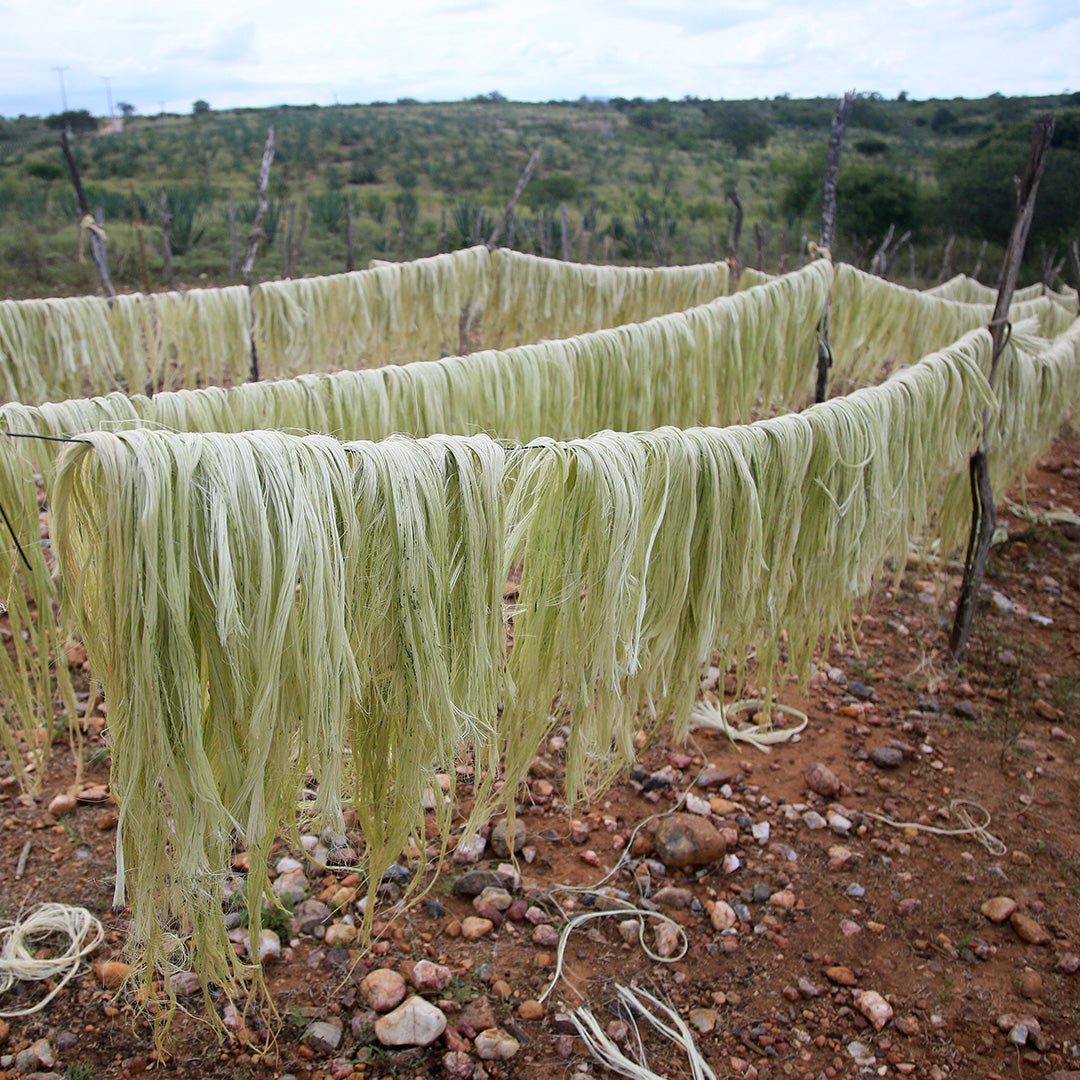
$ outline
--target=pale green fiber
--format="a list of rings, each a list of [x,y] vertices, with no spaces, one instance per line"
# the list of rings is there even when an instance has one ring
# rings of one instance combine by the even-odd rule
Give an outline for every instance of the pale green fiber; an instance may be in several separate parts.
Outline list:
[[[987,286],[964,274],[958,274],[944,283],[925,290],[926,294],[952,300],[994,305],[998,289]],[[1045,295],[1063,307],[1075,318],[1078,313],[1078,299],[1076,290],[1065,284],[1060,291],[1048,289],[1039,283],[1014,291],[1013,300],[1021,302],[1036,299]]]
[[[197,968],[232,989],[239,971],[220,922],[221,883],[235,832],[251,852],[255,892],[265,884],[266,856],[275,831],[290,822],[306,769],[315,772],[321,818],[336,823],[341,790],[356,800],[375,888],[382,869],[421,826],[421,794],[471,746],[486,811],[498,754],[506,756],[504,798],[511,799],[544,732],[561,717],[569,723],[568,793],[629,759],[642,708],[658,722],[673,708],[679,731],[686,721],[701,665],[715,652],[738,658],[756,646],[769,679],[781,630],[787,634],[793,664],[804,669],[821,633],[845,622],[852,602],[887,556],[898,556],[933,508],[927,479],[960,468],[975,442],[987,388],[978,368],[990,340],[982,330],[954,348],[906,369],[881,387],[746,427],[611,433],[563,443],[543,439],[507,453],[485,436],[346,443],[265,431],[239,434],[95,433],[62,455],[53,494],[55,535],[67,602],[106,687],[121,815],[118,896],[132,904],[134,957],[146,974],[165,961],[176,919],[190,918]],[[506,673],[501,590],[508,565],[523,566],[508,669]]]

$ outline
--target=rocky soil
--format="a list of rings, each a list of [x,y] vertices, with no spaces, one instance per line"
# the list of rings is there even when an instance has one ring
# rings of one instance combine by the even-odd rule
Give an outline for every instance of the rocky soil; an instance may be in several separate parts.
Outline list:
[[[832,646],[807,687],[790,681],[780,700],[808,715],[805,731],[766,754],[704,729],[678,745],[665,734],[642,748],[637,766],[591,804],[568,809],[561,798],[563,735],[557,732],[533,764],[512,844],[498,822],[430,871],[426,896],[403,913],[395,906],[418,863],[405,857],[381,887],[372,948],[360,948],[353,838],[305,836],[303,851],[282,844],[273,864],[275,890],[291,908],[259,942],[278,1015],[272,1024],[213,999],[231,1036],[221,1042],[207,1023],[197,981],[181,972],[172,979],[191,1012],[177,1015],[163,1056],[123,988],[124,913],[111,910],[115,810],[107,790],[107,738],[100,715],[85,718],[89,767],[79,782],[62,747],[37,799],[21,796],[1,765],[0,916],[10,919],[42,900],[84,905],[104,921],[107,937],[88,964],[41,1012],[0,1022],[0,1077],[296,1077],[308,1080],[605,1076],[578,1032],[584,1006],[613,1045],[664,1077],[690,1076],[686,1055],[619,995],[618,985],[647,991],[678,1012],[716,1076],[777,1080],[870,1077],[1080,1079],[1080,529],[1038,521],[1044,511],[1080,511],[1080,440],[1060,440],[1028,478],[1025,510],[1003,515],[1009,536],[995,548],[968,658],[958,673],[941,663],[958,570],[914,562],[866,602],[852,642]],[[43,996],[41,984],[18,982],[0,996],[0,1009],[19,1009]],[[238,951],[252,950],[238,903],[225,917]],[[704,677],[702,695],[715,701],[730,680],[715,668]],[[247,854],[237,851],[233,887],[241,895]],[[338,862],[332,873],[318,870],[304,855]]]

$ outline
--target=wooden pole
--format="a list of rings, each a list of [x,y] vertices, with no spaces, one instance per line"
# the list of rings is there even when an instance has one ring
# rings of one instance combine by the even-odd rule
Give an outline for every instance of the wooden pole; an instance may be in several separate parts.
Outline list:
[[[973,508],[963,578],[950,640],[950,653],[954,663],[959,664],[963,657],[970,634],[976,598],[982,585],[996,522],[995,500],[990,479],[987,458],[989,442],[989,412],[984,409],[981,447],[970,458],[969,471]],[[994,312],[989,326],[993,343],[989,381],[992,388],[999,361],[1012,329],[1007,317],[1023,257],[1035,207],[1039,184],[1043,174],[1054,128],[1053,115],[1038,117],[1034,124],[1031,149],[1025,173],[1018,187],[1016,216],[1004,260]]]
[[[970,275],[974,280],[978,281],[982,266],[983,261],[988,244],[987,240],[983,239],[980,246],[977,258]]]
[[[1073,237],[1069,242],[1069,249],[1073,280],[1073,285],[1080,293],[1080,239]]]
[[[543,144],[537,144],[520,176],[514,191],[494,229],[487,240],[486,246],[490,248],[495,246],[498,239],[509,220],[510,216],[539,164],[542,156]]]
[[[90,210],[79,172],[70,147],[69,138],[70,129],[67,125],[61,134],[61,149],[71,176],[80,217],[80,228],[89,234],[89,243],[91,256],[106,296],[110,298],[116,295],[109,274],[104,235],[104,231],[95,222]]]
[[[729,252],[729,259],[734,261],[735,277],[736,282],[742,268],[740,250],[741,235],[743,223],[743,205],[736,187],[733,186],[726,194],[726,198],[731,201],[735,209],[735,219],[732,232],[732,240]]]
[[[241,280],[248,288],[250,294],[254,261],[259,244],[263,237],[263,224],[268,208],[268,197],[267,192],[270,169],[274,154],[274,127],[268,128],[268,134],[261,163],[257,188],[258,201],[256,214],[248,239],[246,251],[241,270]],[[251,358],[250,381],[258,381],[259,371],[257,351],[253,335],[251,349]]]
[[[256,214],[248,240],[245,256],[241,268],[241,281],[250,288],[254,261],[259,244],[263,237],[263,224],[268,208],[267,190],[270,170],[274,154],[274,129],[270,126],[261,163],[257,189],[258,201]]]
[[[229,277],[230,281],[236,281],[239,260],[235,205],[234,200],[230,198],[227,209],[227,216],[229,227],[230,253],[230,264]]]
[[[823,183],[822,210],[818,245],[824,256],[830,258],[835,230],[838,176],[844,135],[850,118],[856,94],[850,91],[845,93],[831,124]],[[829,335],[830,311],[827,300],[822,318],[819,342],[815,402],[823,402],[827,396],[829,368],[833,365]]]
[[[345,199],[345,206],[346,228],[345,232],[346,248],[346,272],[350,272],[354,270],[353,229],[353,219],[351,194],[347,193]],[[444,225],[445,223],[445,210],[444,212]]]

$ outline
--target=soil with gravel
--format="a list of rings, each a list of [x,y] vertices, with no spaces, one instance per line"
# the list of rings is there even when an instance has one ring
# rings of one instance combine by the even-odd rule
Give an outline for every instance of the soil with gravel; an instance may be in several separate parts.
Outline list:
[[[121,975],[126,915],[111,908],[116,810],[107,795],[107,731],[96,711],[84,719],[87,768],[77,783],[70,752],[60,745],[38,798],[21,796],[7,767],[1,765],[0,916],[8,920],[42,900],[86,906],[104,921],[107,938],[91,961],[40,1013],[0,1022],[0,1079],[36,1073],[80,1079],[139,1076],[227,1078],[536,1077],[611,1075],[592,1059],[570,1012],[585,1006],[614,1046],[640,1057],[634,1026],[655,1075],[691,1076],[685,1054],[618,997],[617,985],[644,989],[677,1010],[716,1077],[1079,1078],[1080,1067],[1080,529],[1039,516],[1049,511],[1080,511],[1080,439],[1055,443],[1000,518],[1009,536],[994,548],[965,664],[955,673],[942,662],[960,570],[911,561],[896,584],[884,581],[862,607],[853,641],[831,646],[807,687],[790,680],[780,698],[809,717],[805,731],[766,754],[703,729],[679,745],[666,732],[642,749],[637,766],[589,805],[568,809],[561,797],[563,739],[558,732],[538,756],[521,797],[516,870],[508,861],[503,832],[445,858],[423,900],[390,918],[410,866],[404,863],[382,888],[371,949],[353,941],[357,876],[348,865],[324,874],[282,843],[275,877],[299,886],[293,919],[278,919],[281,953],[265,965],[278,1016],[271,1029],[213,999],[231,1034],[219,1040],[199,993],[185,998],[162,1056],[124,989],[110,985]],[[625,913],[599,914],[568,934],[560,977],[549,994],[563,927],[580,914],[610,911],[626,901],[668,917],[647,919],[642,944]],[[19,982],[0,995],[0,1009],[20,1009],[43,995],[42,984]],[[702,682],[706,699],[725,691],[725,674],[713,669]],[[402,1031],[433,1040],[426,1046],[386,1043]],[[246,947],[238,914],[230,916],[238,951]]]

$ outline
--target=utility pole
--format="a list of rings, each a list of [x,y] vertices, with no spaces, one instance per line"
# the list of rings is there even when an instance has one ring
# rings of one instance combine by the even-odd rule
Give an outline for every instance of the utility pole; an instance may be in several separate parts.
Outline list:
[[[106,89],[108,108],[108,115],[111,121],[114,114],[114,110],[111,92],[111,78],[108,76],[102,76]]]
[[[68,108],[64,78],[63,73],[70,68],[68,64],[64,66],[55,66],[51,69],[58,73],[62,102],[62,112],[67,112]]]

